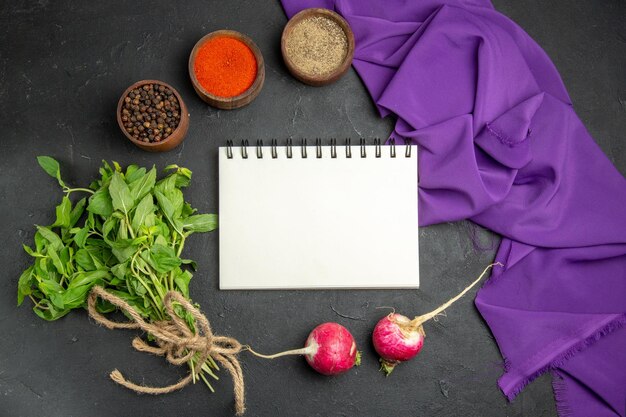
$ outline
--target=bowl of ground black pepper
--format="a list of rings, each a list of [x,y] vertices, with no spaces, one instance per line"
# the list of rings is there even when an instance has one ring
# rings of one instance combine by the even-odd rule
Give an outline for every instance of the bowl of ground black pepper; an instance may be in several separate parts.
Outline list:
[[[180,144],[185,138],[189,125],[189,117],[186,106],[178,92],[171,86],[164,82],[156,80],[142,80],[133,84],[122,94],[117,107],[117,121],[122,131],[131,142],[142,149],[152,152],[162,152],[171,150]]]
[[[281,50],[284,61],[288,69],[295,78],[307,84],[314,86],[321,86],[335,82],[346,73],[352,62],[355,46],[353,33],[347,22],[339,15],[331,10],[320,8],[312,8],[303,10],[292,17],[283,30],[281,41]]]
[[[188,69],[192,84],[198,95],[206,102],[214,107],[227,110],[243,107],[253,101],[261,91],[265,78],[264,60],[260,50],[254,42],[247,36],[238,32],[230,30],[218,30],[207,35],[200,39],[193,48],[189,58]]]

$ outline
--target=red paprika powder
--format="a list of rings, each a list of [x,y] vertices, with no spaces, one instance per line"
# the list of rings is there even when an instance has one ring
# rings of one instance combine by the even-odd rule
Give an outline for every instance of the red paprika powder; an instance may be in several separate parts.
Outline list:
[[[210,94],[221,97],[235,97],[246,91],[253,83],[257,75],[257,64],[256,59],[252,51],[246,44],[239,40],[228,36],[220,36],[209,39],[199,49],[194,62],[194,73],[201,86]]]

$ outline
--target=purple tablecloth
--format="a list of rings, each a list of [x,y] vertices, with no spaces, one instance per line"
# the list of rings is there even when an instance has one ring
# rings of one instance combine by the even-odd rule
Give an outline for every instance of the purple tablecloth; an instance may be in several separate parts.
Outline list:
[[[505,373],[497,382],[509,400],[538,375],[551,370],[559,415],[587,417],[626,416],[626,330],[620,328],[626,324],[626,182],[597,146],[576,115],[557,71],[542,49],[516,24],[493,9],[489,1],[313,0],[281,0],[289,17],[307,6],[333,9],[345,17],[354,31],[356,42],[354,65],[383,116],[392,113],[398,118],[393,136],[399,140],[408,139],[420,146],[419,162],[420,172],[419,198],[421,226],[467,218],[504,236],[496,259],[507,266],[497,269],[476,297],[476,305],[493,332],[505,361]]]

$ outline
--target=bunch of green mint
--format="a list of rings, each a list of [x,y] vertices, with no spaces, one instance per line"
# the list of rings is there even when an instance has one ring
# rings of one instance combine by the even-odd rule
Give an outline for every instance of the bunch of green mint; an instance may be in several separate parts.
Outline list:
[[[87,188],[69,188],[61,178],[59,164],[52,157],[40,156],[37,161],[47,173],[57,179],[65,194],[56,210],[56,221],[50,226],[38,226],[34,237],[35,247],[23,246],[35,262],[21,274],[18,286],[18,306],[27,295],[33,300],[35,313],[45,320],[55,320],[67,314],[73,309],[85,306],[88,292],[97,283],[125,300],[146,318],[163,321],[165,315],[162,301],[167,291],[176,290],[189,298],[188,287],[192,275],[185,265],[195,268],[194,261],[180,258],[186,240],[193,232],[206,232],[216,229],[218,216],[211,214],[195,214],[196,210],[184,201],[182,189],[190,183],[191,171],[173,164],[164,170],[170,174],[158,181],[155,167],[149,170],[131,164],[125,171],[114,161],[112,167],[105,161],[99,171],[101,176]],[[69,197],[72,192],[85,192],[91,194],[88,199],[83,197],[73,205]],[[107,310],[106,305],[100,305],[101,310]]]
[[[165,168],[166,176],[157,181],[157,170],[129,165],[125,171],[115,161],[111,167],[105,160],[99,171],[100,177],[87,188],[69,188],[61,178],[59,163],[51,157],[39,156],[38,162],[48,175],[56,178],[64,193],[61,203],[56,208],[56,220],[51,226],[38,226],[34,238],[34,248],[24,245],[24,249],[33,259],[33,263],[22,273],[18,283],[18,306],[27,296],[33,301],[35,314],[46,320],[56,320],[66,315],[73,309],[85,307],[90,289],[98,284],[127,302],[148,321],[168,320],[162,301],[168,291],[179,291],[189,300],[190,268],[195,269],[195,262],[180,257],[187,239],[193,232],[208,232],[217,228],[217,216],[213,214],[198,214],[184,199],[182,189],[190,184],[192,172],[188,169],[173,164]],[[189,364],[191,368],[199,366],[214,378],[213,370],[218,368],[212,360],[197,365],[192,358]],[[194,319],[181,307],[175,311],[194,330]],[[112,312],[115,307],[99,299],[98,310],[103,313]],[[89,193],[90,197],[80,199],[73,205],[69,196],[76,192]],[[202,379],[211,388],[201,372]]]

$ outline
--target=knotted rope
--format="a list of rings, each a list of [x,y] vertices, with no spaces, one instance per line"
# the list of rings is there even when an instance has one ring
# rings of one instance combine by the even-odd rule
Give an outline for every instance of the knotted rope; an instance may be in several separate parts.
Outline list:
[[[178,292],[169,291],[163,301],[165,309],[171,319],[150,323],[145,321],[138,312],[122,299],[99,286],[94,286],[91,291],[88,300],[88,313],[95,321],[109,329],[140,329],[152,335],[155,339],[157,346],[150,345],[137,336],[131,343],[136,350],[166,357],[167,361],[174,365],[181,365],[192,359],[198,353],[198,366],[185,377],[174,384],[163,387],[153,387],[136,384],[125,379],[120,371],[116,369],[109,375],[115,382],[136,392],[156,395],[168,393],[184,387],[197,377],[201,370],[201,366],[211,356],[229,371],[233,380],[236,414],[241,415],[245,412],[244,399],[244,383],[242,369],[236,355],[242,350],[242,345],[234,338],[214,335],[207,318]],[[127,313],[133,320],[128,322],[112,322],[96,310],[97,297],[105,300]],[[186,322],[174,312],[174,301],[194,317],[196,333],[192,332]]]

